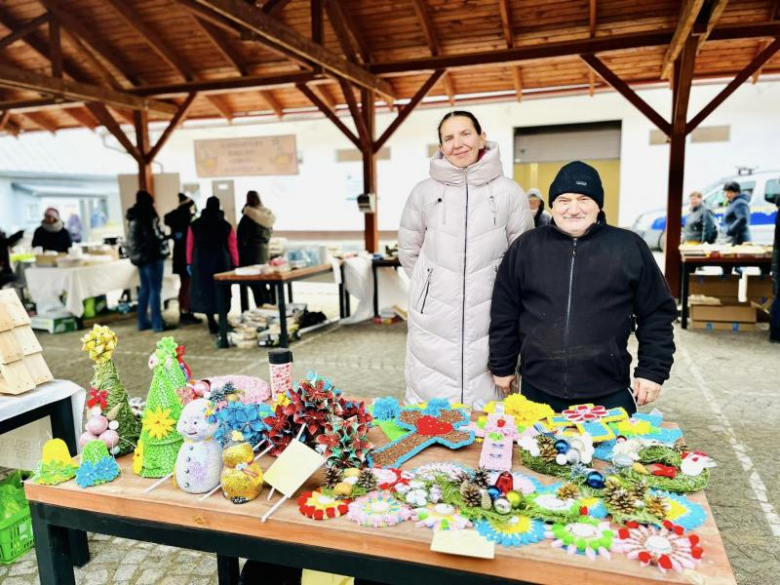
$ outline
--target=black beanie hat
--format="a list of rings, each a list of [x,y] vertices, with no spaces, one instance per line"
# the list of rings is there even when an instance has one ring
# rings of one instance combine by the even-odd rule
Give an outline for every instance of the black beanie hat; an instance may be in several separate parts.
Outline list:
[[[604,203],[604,192],[600,177],[596,169],[580,161],[574,161],[563,166],[556,176],[549,189],[549,204],[551,208],[554,201],[562,193],[575,193],[584,195],[593,199],[602,210]]]

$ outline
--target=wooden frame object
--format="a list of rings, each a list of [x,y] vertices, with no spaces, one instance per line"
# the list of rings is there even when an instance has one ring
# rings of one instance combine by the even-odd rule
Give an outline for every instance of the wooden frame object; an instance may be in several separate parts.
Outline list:
[[[31,327],[29,317],[14,289],[0,290],[0,394],[20,394],[33,389],[40,384],[53,380],[53,376],[42,355],[42,348]]]

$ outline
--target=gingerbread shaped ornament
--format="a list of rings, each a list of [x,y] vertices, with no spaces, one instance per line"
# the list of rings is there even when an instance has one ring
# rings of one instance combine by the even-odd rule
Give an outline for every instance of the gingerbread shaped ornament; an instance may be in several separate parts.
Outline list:
[[[446,408],[421,410],[416,408],[408,408],[402,410],[397,420],[398,425],[409,430],[409,433],[387,445],[370,453],[368,459],[370,467],[387,468],[396,468],[430,446],[438,444],[455,450],[472,444],[475,439],[474,432],[462,428],[469,424],[469,417],[464,410]]]

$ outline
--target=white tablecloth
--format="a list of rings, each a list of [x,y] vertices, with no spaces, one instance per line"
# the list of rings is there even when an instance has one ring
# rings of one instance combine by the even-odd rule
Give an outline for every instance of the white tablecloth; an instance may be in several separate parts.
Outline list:
[[[64,380],[55,380],[39,386],[31,391],[16,396],[0,395],[0,421],[4,421],[67,397],[71,397],[74,425],[74,432],[77,439],[82,434],[82,417],[86,395],[86,390],[72,382]],[[33,469],[40,457],[43,444],[51,437],[51,426],[47,417],[0,436],[0,466],[12,468]]]
[[[45,268],[31,267],[25,270],[28,289],[31,297],[38,307],[39,313],[62,306],[59,298],[64,292],[67,296],[65,308],[76,317],[81,317],[83,313],[83,301],[88,298],[128,289],[134,293],[140,282],[137,268],[127,259],[98,264],[66,268],[58,267]],[[171,262],[166,262],[163,285],[162,299],[174,298],[178,291],[178,277],[172,276]]]
[[[352,312],[351,316],[339,322],[348,325],[358,323],[373,318],[373,297],[374,287],[372,269],[372,259],[370,255],[363,254],[344,261],[345,286],[350,295],[358,299],[358,305]],[[384,308],[395,305],[406,310],[408,303],[408,290],[409,282],[402,268],[396,270],[391,267],[380,267],[377,272],[380,311]]]

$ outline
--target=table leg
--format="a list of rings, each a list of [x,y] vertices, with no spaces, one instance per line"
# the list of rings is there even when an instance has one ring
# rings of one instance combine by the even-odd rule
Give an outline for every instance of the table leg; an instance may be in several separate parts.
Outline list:
[[[338,284],[339,306],[339,313],[340,319],[344,319],[346,315],[345,314],[345,296],[346,292],[342,281]]]
[[[350,295],[349,291],[345,289],[345,298],[344,296],[345,304],[345,313],[346,317],[350,317],[351,315],[351,302]]]
[[[217,554],[217,563],[218,581],[219,585],[237,585],[240,576],[239,561],[238,557],[230,557]]]
[[[63,439],[72,455],[77,453],[77,441],[75,432],[71,398],[66,397],[50,405],[50,418],[53,437]],[[88,563],[90,559],[90,554],[86,532],[78,530],[68,530],[70,551],[74,566],[81,567]]]
[[[293,303],[293,284],[292,282],[288,282],[287,286],[289,303]]]
[[[284,283],[279,282],[275,285],[277,290],[280,321],[280,346],[284,348],[289,347],[289,341],[287,329],[286,307],[285,298]]]
[[[44,519],[40,517],[42,510],[32,508],[32,525],[35,543],[37,562],[40,581],[43,585],[75,585],[75,579],[72,562],[70,542],[68,529],[50,524]]]
[[[242,313],[246,312],[249,308],[248,297],[248,286],[244,284],[239,284],[240,292],[240,304]]]
[[[686,265],[685,263],[682,263],[681,270],[681,316],[681,325],[682,329],[687,329],[688,325],[688,314],[689,277],[692,273]]]
[[[227,335],[228,331],[228,324],[227,317],[229,308],[228,305],[228,296],[226,293],[231,285],[231,282],[226,282],[218,281],[216,287],[219,324],[219,335],[217,345],[218,348],[228,348],[229,346]]]
[[[374,317],[375,319],[379,317],[379,298],[378,287],[377,266],[372,264],[372,273],[374,290],[373,291],[373,301]]]

